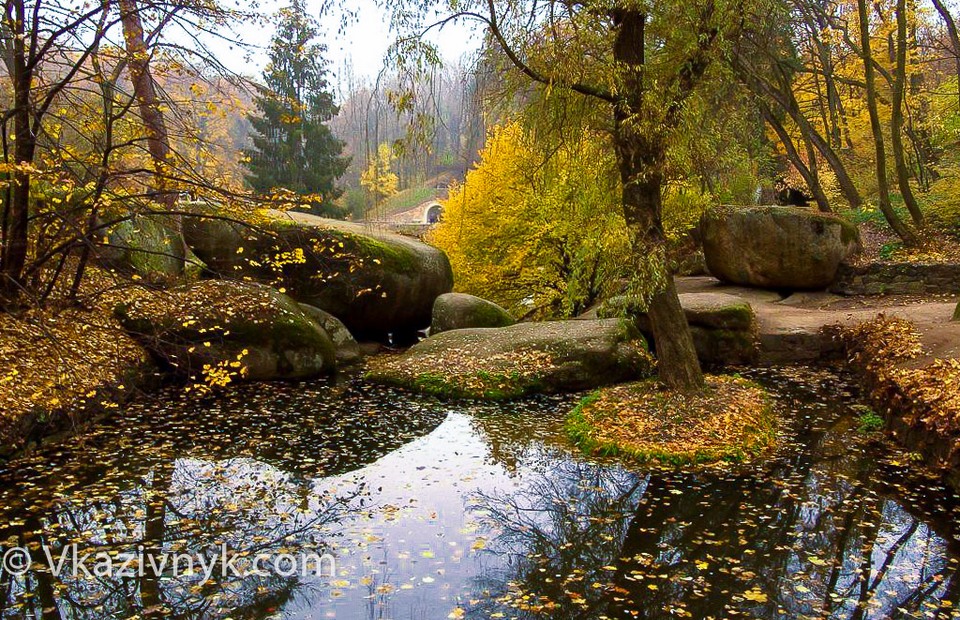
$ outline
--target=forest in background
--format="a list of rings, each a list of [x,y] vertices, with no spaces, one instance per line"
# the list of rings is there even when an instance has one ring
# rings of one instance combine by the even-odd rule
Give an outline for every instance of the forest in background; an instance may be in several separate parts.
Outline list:
[[[894,234],[885,252],[923,245],[957,225],[960,110],[960,43],[953,6],[897,0],[868,4],[863,0],[766,0],[692,7],[664,6],[663,14],[645,16],[644,95],[635,133],[654,147],[645,165],[655,172],[657,202],[670,243],[682,244],[705,208],[718,203],[750,204],[803,195],[816,209],[844,212]],[[384,2],[397,23],[398,41],[373,84],[343,69],[325,126],[340,140],[347,167],[336,174],[336,212],[352,218],[378,217],[392,196],[407,189],[402,206],[413,206],[434,185],[454,178],[446,221],[432,236],[458,266],[459,287],[549,317],[581,312],[627,273],[644,270],[618,259],[631,242],[623,218],[622,120],[607,111],[630,84],[631,61],[609,47],[629,10],[612,1],[606,15],[559,2],[530,7],[531,13],[494,3],[492,16],[457,4],[443,19],[479,19],[488,38],[476,57],[445,65],[429,44],[404,34],[401,16],[426,8],[415,2]],[[290,188],[252,191],[246,167],[258,97],[276,97],[262,77],[233,75],[203,43],[206,36],[230,40],[244,27],[277,27],[280,20],[215,4],[176,1],[101,3],[82,8],[51,0],[9,0],[2,23],[4,59],[2,270],[5,305],[45,303],[53,294],[75,299],[92,258],[117,246],[116,230],[144,211],[171,218],[170,255],[182,261],[189,254],[174,237],[191,204],[213,205],[227,218],[247,219],[262,207],[294,208],[309,201]],[[307,33],[324,88],[332,90],[324,40],[314,28]]]

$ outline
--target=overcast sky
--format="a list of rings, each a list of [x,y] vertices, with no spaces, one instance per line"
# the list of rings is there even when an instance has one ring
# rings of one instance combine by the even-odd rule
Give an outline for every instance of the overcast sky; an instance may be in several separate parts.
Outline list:
[[[328,46],[328,59],[331,63],[330,68],[334,74],[342,73],[346,63],[350,63],[357,77],[372,80],[382,68],[384,55],[395,35],[389,31],[388,18],[369,0],[351,0],[351,6],[361,17],[359,21],[350,24],[345,35],[338,34],[342,19],[341,14],[335,13],[319,16],[321,0],[306,0],[306,6],[314,17],[320,17],[321,35],[320,40]],[[224,44],[215,44],[219,58],[227,67],[239,73],[250,76],[258,76],[266,62],[266,47],[274,33],[268,28],[246,26],[239,33],[244,42],[259,47],[249,58],[244,53],[230,49]],[[437,44],[445,60],[454,62],[464,55],[478,49],[480,38],[468,24],[447,25],[442,31],[434,31],[429,38]],[[284,6],[285,1],[267,0],[262,3],[261,13],[268,15],[274,13],[278,7]]]

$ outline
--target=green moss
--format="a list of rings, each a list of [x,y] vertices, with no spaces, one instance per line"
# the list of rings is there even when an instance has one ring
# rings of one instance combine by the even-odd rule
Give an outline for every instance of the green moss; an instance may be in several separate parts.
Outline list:
[[[598,390],[583,398],[567,416],[564,427],[567,435],[573,443],[586,453],[600,456],[621,458],[643,463],[657,463],[674,466],[693,465],[722,461],[736,463],[759,455],[776,441],[776,420],[770,400],[764,396],[759,427],[747,426],[743,429],[741,440],[721,446],[669,449],[665,446],[648,446],[640,449],[627,443],[600,439],[595,423],[614,415],[621,415],[620,411],[591,411],[588,418],[587,409],[596,406],[605,390]],[[666,397],[657,391],[657,381],[653,379],[633,384],[634,389],[642,393],[647,393],[655,408],[664,409],[668,406]],[[760,390],[765,394],[759,385],[739,378],[734,378],[739,385]],[[684,424],[682,412],[678,411],[673,417],[673,422]]]
[[[859,406],[855,408],[859,411],[858,418],[858,431],[863,434],[870,434],[882,431],[885,427],[885,420],[873,410],[865,406]]]
[[[525,377],[518,372],[505,373],[480,371],[468,377],[431,372],[421,373],[412,378],[393,373],[372,371],[365,374],[366,378],[398,387],[415,390],[422,393],[444,399],[471,399],[500,401],[521,398],[537,391],[543,386],[534,377]]]
[[[859,230],[856,225],[846,220],[841,220],[841,242],[846,246],[860,243],[860,235]]]
[[[323,228],[300,224],[291,220],[275,219],[270,222],[270,229],[281,235],[297,235],[298,239],[289,240],[293,248],[299,246],[306,252],[313,252],[313,245],[318,244],[334,253],[353,260],[359,259],[368,264],[376,260],[387,270],[404,273],[415,273],[419,266],[419,261],[416,253],[396,244],[388,243],[367,235],[356,234],[334,228]]]
[[[600,391],[598,390],[586,395],[567,416],[564,427],[566,433],[571,440],[586,453],[595,453],[601,446],[594,438],[593,427],[585,418],[584,409],[593,404],[600,398]]]

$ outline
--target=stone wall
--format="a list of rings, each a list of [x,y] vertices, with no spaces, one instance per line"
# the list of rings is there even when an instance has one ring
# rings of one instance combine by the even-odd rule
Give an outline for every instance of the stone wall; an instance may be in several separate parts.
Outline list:
[[[830,288],[830,292],[846,296],[865,295],[960,293],[960,263],[934,264],[926,264],[883,262],[877,262],[859,266],[841,264],[835,281]]]

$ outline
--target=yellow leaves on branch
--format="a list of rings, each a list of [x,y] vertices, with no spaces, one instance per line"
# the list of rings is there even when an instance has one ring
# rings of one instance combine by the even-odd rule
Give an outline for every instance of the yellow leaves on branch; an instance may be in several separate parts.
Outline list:
[[[444,220],[431,233],[429,241],[444,250],[450,259],[456,278],[458,290],[488,298],[522,315],[533,308],[544,308],[540,315],[565,316],[578,313],[604,285],[619,276],[618,268],[628,248],[612,152],[602,136],[586,134],[559,144],[546,143],[526,131],[518,122],[510,122],[492,130],[477,166],[468,173],[463,184],[453,187],[445,206]]]
[[[368,191],[380,200],[393,196],[398,192],[399,178],[397,174],[392,171],[392,163],[396,158],[389,144],[384,143],[379,145],[376,153],[369,163],[367,167],[361,174],[360,184]]]

